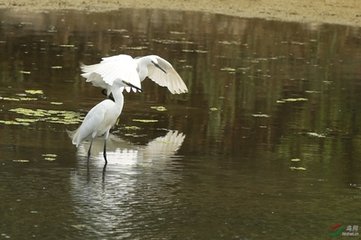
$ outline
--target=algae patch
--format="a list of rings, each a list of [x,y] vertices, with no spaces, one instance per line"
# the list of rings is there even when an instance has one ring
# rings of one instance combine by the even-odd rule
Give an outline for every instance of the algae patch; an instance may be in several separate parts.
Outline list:
[[[39,90],[29,89],[24,91],[26,92],[24,93],[33,95],[40,94],[44,94],[43,90]]]
[[[31,123],[43,121],[42,122],[58,123],[67,125],[70,124],[77,124],[81,122],[81,120],[78,113],[72,112],[73,111],[57,110],[36,109],[18,108],[8,110],[10,111],[22,116],[23,117],[17,117],[13,120],[0,120],[0,124],[13,125],[23,125],[27,126]]]

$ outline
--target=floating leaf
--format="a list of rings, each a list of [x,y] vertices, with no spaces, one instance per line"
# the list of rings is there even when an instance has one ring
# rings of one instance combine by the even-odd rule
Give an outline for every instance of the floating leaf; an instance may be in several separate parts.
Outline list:
[[[292,170],[305,171],[306,169],[307,168],[301,167],[290,167],[291,171]]]
[[[259,113],[260,114],[252,114],[253,117],[260,118],[268,118],[271,116],[267,114],[263,114]]]
[[[209,51],[201,50],[196,50],[186,49],[182,49],[182,52],[187,53],[206,53]]]
[[[17,98],[5,97],[0,97],[0,100],[13,101],[19,101],[21,100]]]
[[[312,90],[307,90],[304,92],[311,94],[321,93],[319,92],[321,91]]]
[[[44,160],[51,161],[55,161],[57,156],[57,154],[47,153],[46,154],[42,154],[42,155],[44,158]]]
[[[237,71],[235,70],[237,69],[229,67],[225,67],[220,69],[221,71],[232,72],[232,73]]]
[[[218,43],[226,45],[241,45],[242,43],[241,42],[233,41],[218,41]]]
[[[38,109],[36,110],[29,109],[23,108],[16,108],[14,109],[10,109],[9,111],[24,115],[29,116],[41,117],[45,116],[45,113],[42,111]]]
[[[179,40],[163,39],[153,39],[152,41],[157,43],[166,44],[192,44],[195,42],[184,40]],[[195,52],[198,50],[191,50]]]
[[[158,122],[158,120],[152,119],[132,119],[132,121],[136,122],[149,123],[153,123]]]
[[[20,123],[22,122],[23,123],[32,123],[38,121],[38,119],[31,119],[19,118],[15,118],[16,121]]]
[[[284,99],[284,101],[289,102],[299,102],[308,101],[308,99],[306,98],[286,98],[288,99]]]
[[[42,154],[42,156],[47,157],[57,157],[57,154],[47,153],[46,154]]]
[[[24,93],[30,94],[34,94],[32,95],[37,94],[44,94],[43,90],[39,90],[29,89],[24,91],[26,92]]]
[[[142,128],[135,126],[134,126],[125,126],[124,128],[127,130],[138,130]]]
[[[186,33],[186,32],[172,31],[168,32],[171,34],[180,35],[185,35]]]
[[[291,41],[291,44],[296,45],[304,45],[307,44],[303,42]]]
[[[73,48],[76,46],[72,44],[62,44],[64,45],[59,45],[60,47],[69,48]]]
[[[51,66],[51,69],[62,69],[64,67],[62,66]]]
[[[167,111],[167,109],[163,106],[152,106],[149,108],[159,111]]]
[[[9,125],[20,125],[27,126],[31,124],[27,122],[8,121],[4,120],[0,120],[0,124]]]
[[[126,33],[129,31],[126,29],[108,29],[107,31],[111,32],[122,33]]]
[[[27,97],[20,97],[19,100],[22,101],[32,101],[39,100],[37,98]]]
[[[31,160],[23,159],[16,159],[12,160],[13,162],[24,163],[29,163],[30,161]]]
[[[277,100],[277,103],[281,103],[292,102],[304,102],[309,100],[306,98],[287,98],[285,99]]]
[[[324,134],[320,134],[313,132],[308,132],[307,135],[313,137],[321,138],[325,138],[326,136]]]
[[[55,105],[62,105],[64,103],[60,102],[50,102],[50,104]]]
[[[137,46],[133,47],[127,47],[127,49],[132,50],[141,50],[148,49],[148,47],[146,46]]]
[[[137,134],[131,133],[127,133],[125,134],[124,135],[124,136],[138,138],[144,137],[147,135],[143,134]]]

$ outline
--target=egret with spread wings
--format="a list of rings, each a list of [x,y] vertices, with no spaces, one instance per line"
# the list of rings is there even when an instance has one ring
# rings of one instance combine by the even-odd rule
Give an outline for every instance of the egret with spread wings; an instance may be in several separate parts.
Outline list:
[[[92,65],[82,65],[81,69],[83,73],[81,75],[85,78],[87,82],[91,82],[94,86],[106,89],[109,96],[110,91],[110,87],[116,78],[127,79],[128,84],[125,88],[128,92],[132,90],[135,91],[140,90],[140,82],[148,77],[160,86],[167,87],[170,92],[174,94],[186,93],[188,90],[184,82],[172,65],[166,60],[156,55],[150,55],[142,57],[133,58],[128,55],[121,54],[114,56],[102,58],[100,63]],[[136,69],[138,76],[136,77],[132,74]]]

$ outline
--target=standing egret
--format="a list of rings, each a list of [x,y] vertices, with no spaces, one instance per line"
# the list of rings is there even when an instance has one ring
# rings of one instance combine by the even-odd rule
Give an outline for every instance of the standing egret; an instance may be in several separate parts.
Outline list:
[[[92,65],[82,65],[81,69],[83,73],[81,75],[86,78],[86,82],[91,82],[94,86],[103,88],[107,90],[108,96],[110,87],[115,79],[120,76],[121,79],[130,79],[129,83],[140,88],[140,84],[132,79],[136,79],[133,75],[135,69],[141,82],[147,77],[148,77],[160,86],[167,87],[172,94],[179,94],[188,92],[186,85],[182,79],[170,63],[166,60],[156,55],[150,55],[142,57],[133,58],[128,55],[121,54],[114,56],[102,58],[100,63]],[[132,78],[122,78],[131,72]],[[128,92],[132,89],[136,91],[133,87],[125,87]]]
[[[89,161],[91,150],[92,145],[94,137],[103,136],[104,134],[104,143],[103,154],[105,162],[105,166],[107,164],[106,149],[106,142],[109,136],[109,132],[112,126],[114,126],[116,122],[122,111],[124,103],[124,97],[122,92],[123,90],[124,84],[127,85],[124,81],[115,80],[110,88],[114,101],[107,99],[99,103],[95,106],[88,112],[79,128],[75,132],[72,139],[72,143],[77,147],[86,139],[91,139],[90,145],[88,151],[88,159]]]

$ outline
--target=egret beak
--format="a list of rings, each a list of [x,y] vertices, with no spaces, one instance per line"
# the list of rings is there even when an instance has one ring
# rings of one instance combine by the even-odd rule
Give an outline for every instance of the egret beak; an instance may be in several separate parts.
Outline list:
[[[153,61],[151,61],[154,65],[166,74],[167,72],[158,64]]]
[[[132,88],[135,88],[137,91],[142,92],[142,88],[141,90],[140,88],[135,86],[132,84],[128,82],[123,80],[122,82],[128,86]]]

